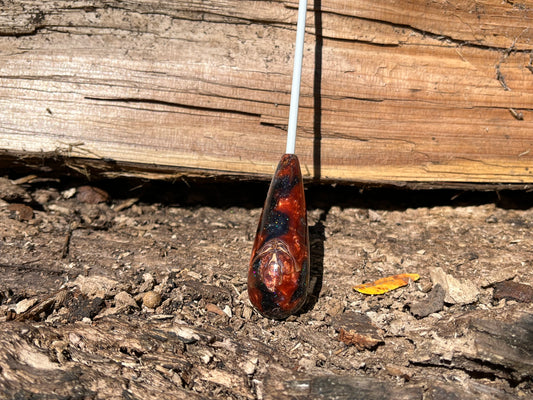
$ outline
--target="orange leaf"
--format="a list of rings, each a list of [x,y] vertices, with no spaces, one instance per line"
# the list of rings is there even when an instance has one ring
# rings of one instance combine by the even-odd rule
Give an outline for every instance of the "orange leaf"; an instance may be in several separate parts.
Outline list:
[[[372,295],[383,294],[400,287],[405,286],[411,281],[415,281],[419,279],[419,274],[399,274],[379,279],[370,283],[362,284],[355,286],[354,285],[354,289],[360,293]]]

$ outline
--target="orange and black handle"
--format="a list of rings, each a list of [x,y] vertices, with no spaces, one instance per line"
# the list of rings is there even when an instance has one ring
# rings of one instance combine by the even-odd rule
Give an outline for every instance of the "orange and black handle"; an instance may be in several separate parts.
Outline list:
[[[297,156],[293,154],[284,154],[281,159],[271,183],[260,219],[254,243],[248,275],[248,291],[251,302],[263,316],[275,319],[283,319],[297,312],[305,302],[309,285],[310,269],[310,259],[309,238],[305,197],[300,165]]]

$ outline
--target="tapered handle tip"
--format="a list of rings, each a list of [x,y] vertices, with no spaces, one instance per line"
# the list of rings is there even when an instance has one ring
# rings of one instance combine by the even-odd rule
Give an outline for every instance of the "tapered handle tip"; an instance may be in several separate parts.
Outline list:
[[[309,238],[304,190],[300,166],[297,156],[293,154],[285,154],[282,158],[271,182],[255,238],[248,276],[248,289],[250,301],[263,316],[276,319],[282,319],[296,312],[302,307],[306,300],[309,283],[310,268],[309,249]]]

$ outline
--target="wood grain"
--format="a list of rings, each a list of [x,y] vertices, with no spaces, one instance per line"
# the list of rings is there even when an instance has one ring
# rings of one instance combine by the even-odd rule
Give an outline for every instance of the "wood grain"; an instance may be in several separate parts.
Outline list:
[[[82,164],[87,160],[136,166],[133,173],[141,175],[160,167],[156,177],[193,173],[251,177],[271,175],[283,151],[289,103],[297,1],[187,1],[183,2],[94,0],[90,1],[6,1],[0,11],[0,154],[42,155],[46,158],[61,156]],[[297,148],[305,177],[317,180],[359,182],[528,183],[533,182],[533,55],[533,2],[415,0],[399,3],[384,1],[317,0],[309,3]]]

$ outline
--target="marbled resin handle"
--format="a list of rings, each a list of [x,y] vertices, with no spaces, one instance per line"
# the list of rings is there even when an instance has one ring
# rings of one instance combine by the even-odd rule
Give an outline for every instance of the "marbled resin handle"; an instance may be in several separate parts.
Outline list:
[[[297,156],[293,154],[284,154],[280,161],[270,186],[260,220],[253,248],[248,275],[248,287],[249,297],[252,303],[262,315],[269,318],[282,319],[298,311],[305,302],[309,283],[310,267],[309,252],[309,238],[304,190],[300,166]]]

